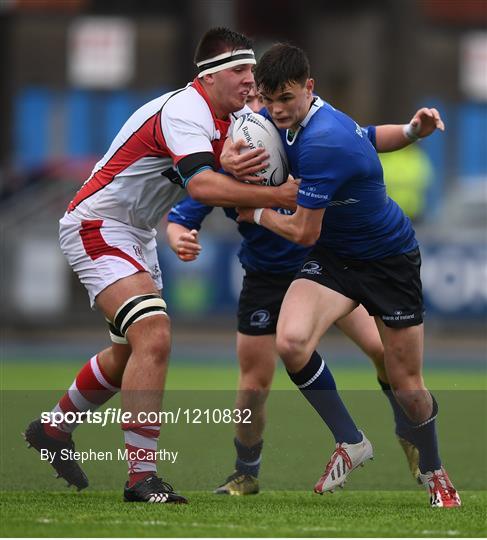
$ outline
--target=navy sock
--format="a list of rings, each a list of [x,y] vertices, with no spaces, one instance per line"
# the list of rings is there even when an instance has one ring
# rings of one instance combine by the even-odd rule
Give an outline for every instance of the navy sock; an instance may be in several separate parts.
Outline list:
[[[441,468],[441,460],[439,455],[436,428],[436,417],[438,413],[438,405],[434,397],[435,396],[431,396],[433,401],[433,409],[431,417],[427,420],[417,425],[411,425],[410,433],[411,435],[411,442],[415,445],[419,452],[419,469],[423,474],[429,471],[437,470]]]
[[[383,391],[387,397],[393,409],[397,435],[412,443],[418,449],[419,455],[419,468],[422,473],[430,471],[441,469],[441,461],[439,456],[435,422],[438,411],[438,405],[433,395],[433,410],[430,419],[417,425],[412,424],[410,420],[396,399],[389,384],[383,382],[379,379],[377,379]]]
[[[236,470],[243,474],[258,477],[261,459],[261,454],[263,446],[263,440],[251,447],[248,447],[244,445],[235,437],[234,442],[237,452],[237,457],[235,465]]]
[[[298,387],[308,401],[321,417],[333,434],[337,443],[346,442],[352,444],[360,442],[363,438],[337,392],[336,385],[332,374],[319,354],[315,350],[308,362],[298,373],[288,373],[291,379]]]
[[[412,443],[410,431],[410,422],[408,417],[396,399],[390,385],[377,378],[377,380],[383,392],[389,401],[393,411],[395,426],[395,434]]]

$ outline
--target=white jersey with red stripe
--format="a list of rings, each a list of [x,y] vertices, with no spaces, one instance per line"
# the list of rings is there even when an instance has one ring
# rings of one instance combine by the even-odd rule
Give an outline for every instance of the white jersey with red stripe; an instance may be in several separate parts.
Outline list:
[[[139,108],[127,121],[116,136],[106,154],[95,166],[91,175],[68,206],[67,214],[80,220],[111,219],[140,229],[151,230],[157,225],[167,211],[180,199],[185,196],[182,181],[175,168],[183,157],[200,152],[213,152],[218,168],[220,154],[230,125],[237,117],[251,111],[248,107],[232,114],[228,120],[217,119],[213,113],[209,99],[199,80],[195,79],[184,88],[162,95]]]

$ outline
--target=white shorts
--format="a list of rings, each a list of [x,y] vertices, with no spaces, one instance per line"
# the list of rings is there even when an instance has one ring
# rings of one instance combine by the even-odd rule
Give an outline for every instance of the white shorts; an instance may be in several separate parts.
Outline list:
[[[92,309],[94,308],[96,296],[107,287],[120,279],[144,270],[150,274],[158,289],[162,289],[161,271],[158,262],[155,235],[155,231],[148,231],[130,226],[119,222],[107,219],[99,220],[81,220],[69,214],[65,214],[60,221],[60,241],[61,249],[73,269],[88,292]]]

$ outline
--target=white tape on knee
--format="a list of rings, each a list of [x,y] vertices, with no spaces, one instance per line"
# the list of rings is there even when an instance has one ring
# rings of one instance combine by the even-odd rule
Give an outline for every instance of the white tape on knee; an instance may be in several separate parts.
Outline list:
[[[114,326],[124,337],[128,328],[135,322],[147,317],[155,315],[163,315],[167,316],[167,307],[165,301],[156,294],[148,294],[131,297],[117,311],[114,318]]]
[[[109,333],[110,339],[113,343],[120,344],[124,345],[129,343],[128,342],[127,340],[115,326],[112,321],[105,317],[105,319],[108,325],[109,329]]]

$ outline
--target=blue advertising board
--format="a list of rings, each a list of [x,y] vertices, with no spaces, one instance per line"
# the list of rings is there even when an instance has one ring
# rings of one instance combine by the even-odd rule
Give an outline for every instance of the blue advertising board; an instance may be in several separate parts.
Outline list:
[[[161,241],[159,254],[166,289],[164,295],[169,304],[172,313],[185,316],[218,315],[230,315],[235,313],[243,272],[237,258],[239,241],[219,240],[204,235],[202,241],[203,249],[199,258],[193,262],[180,262],[170,248]],[[438,242],[422,243],[422,275],[425,304],[428,318],[461,319],[487,319],[487,246],[479,244],[454,244]]]

